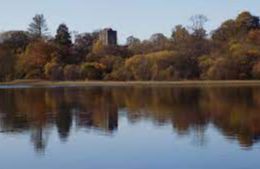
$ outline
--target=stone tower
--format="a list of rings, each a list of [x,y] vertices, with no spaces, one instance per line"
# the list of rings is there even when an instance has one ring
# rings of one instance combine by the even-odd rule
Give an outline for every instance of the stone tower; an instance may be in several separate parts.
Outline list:
[[[114,30],[110,28],[107,28],[105,29],[100,32],[100,37],[99,37],[103,44],[107,46],[116,46],[117,44],[117,31]]]

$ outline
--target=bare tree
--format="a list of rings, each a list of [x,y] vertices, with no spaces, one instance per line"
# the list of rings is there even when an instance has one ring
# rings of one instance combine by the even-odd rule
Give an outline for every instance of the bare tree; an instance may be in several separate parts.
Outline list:
[[[36,38],[40,38],[44,37],[47,33],[48,29],[46,22],[46,19],[45,19],[43,14],[36,14],[33,18],[33,20],[31,24],[29,26],[28,30],[33,37]]]
[[[192,23],[191,29],[194,31],[197,30],[204,29],[204,27],[205,23],[209,20],[208,19],[205,15],[199,14],[197,15],[195,15],[190,18],[190,19]]]

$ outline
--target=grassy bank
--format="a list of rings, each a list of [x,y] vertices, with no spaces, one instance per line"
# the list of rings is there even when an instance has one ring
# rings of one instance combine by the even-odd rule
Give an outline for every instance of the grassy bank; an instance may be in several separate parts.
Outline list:
[[[62,86],[66,87],[67,86],[260,86],[260,79],[259,81],[253,80],[255,81],[241,81],[243,80],[235,81],[236,80],[228,81],[54,81],[34,80],[18,80],[4,83],[0,83],[0,86],[22,86],[27,85],[25,86],[40,87]]]

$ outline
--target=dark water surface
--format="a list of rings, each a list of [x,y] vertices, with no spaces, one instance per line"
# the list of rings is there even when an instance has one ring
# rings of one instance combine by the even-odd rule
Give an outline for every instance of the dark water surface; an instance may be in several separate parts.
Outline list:
[[[0,89],[0,169],[140,169],[226,169],[258,169],[260,165],[260,87],[210,87],[206,88],[194,87],[72,87],[68,88],[40,88]]]

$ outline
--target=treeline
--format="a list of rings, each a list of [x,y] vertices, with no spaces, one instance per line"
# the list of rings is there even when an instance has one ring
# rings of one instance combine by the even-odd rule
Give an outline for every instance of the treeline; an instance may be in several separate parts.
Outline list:
[[[99,32],[87,33],[80,34],[76,36],[74,42],[72,42],[71,34],[68,27],[64,24],[59,25],[55,37],[48,36],[48,30],[46,21],[43,15],[36,15],[34,18],[27,31],[10,31],[2,33],[0,37],[0,81],[10,81],[16,79],[37,79],[60,80],[166,80],[196,80],[200,79],[205,80],[227,80],[260,79],[260,24],[259,17],[255,16],[248,12],[242,12],[234,19],[228,20],[221,24],[220,27],[208,34],[204,28],[208,18],[202,15],[196,15],[191,18],[191,25],[187,28],[181,25],[176,26],[173,30],[171,37],[167,37],[160,33],[153,34],[150,39],[142,41],[134,36],[128,37],[126,46],[105,46],[99,39]]]

